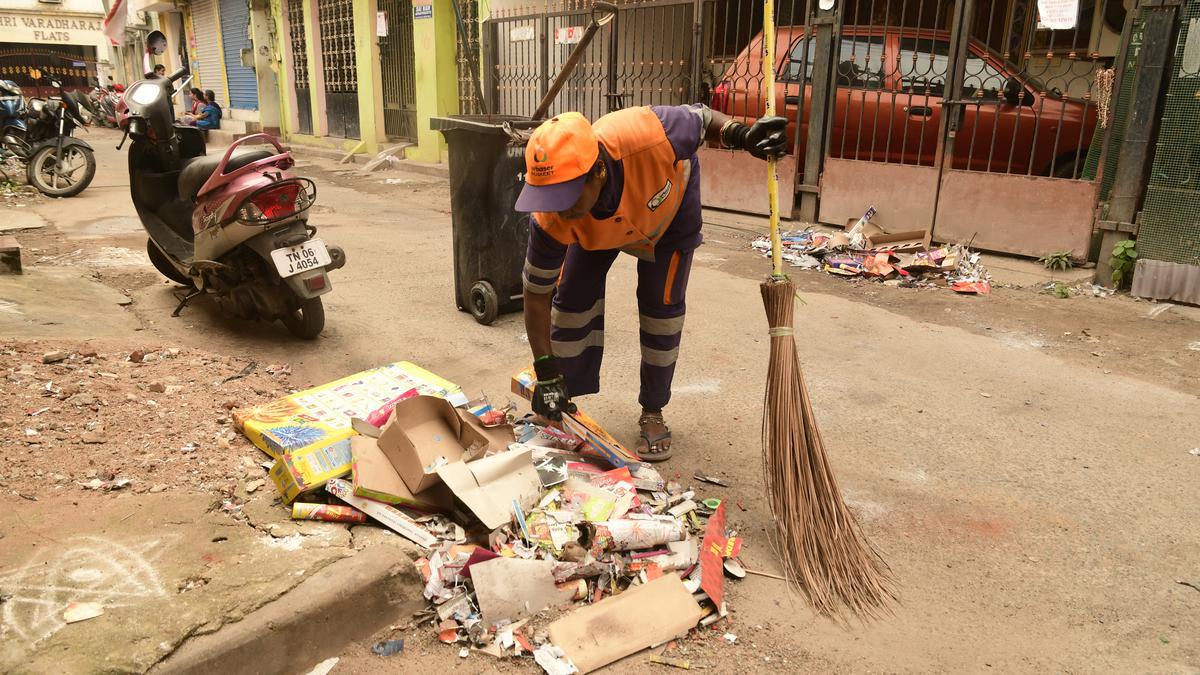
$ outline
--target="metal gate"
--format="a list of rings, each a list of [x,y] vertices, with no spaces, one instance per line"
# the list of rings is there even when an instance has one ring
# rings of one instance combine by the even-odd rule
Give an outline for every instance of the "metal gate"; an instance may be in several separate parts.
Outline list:
[[[413,30],[413,8],[411,0],[378,0],[379,11],[386,13],[387,35],[379,38],[382,67],[382,94],[385,133],[390,137],[411,140],[416,140],[416,103],[414,61],[415,57]]]
[[[456,41],[456,67],[457,65],[459,113],[466,115],[480,114],[482,110],[477,100],[470,59],[473,59],[477,69],[480,61],[481,50],[480,45],[480,28],[478,18],[478,2],[474,0],[452,0],[457,4],[466,38],[465,43],[461,34]]]
[[[680,104],[695,101],[693,0],[658,0],[623,6],[616,18],[596,35],[559,94],[549,114],[576,110],[593,120],[606,113],[629,105]],[[542,94],[567,58],[590,19],[590,11],[575,9],[532,14],[522,10],[497,11],[487,23],[484,61],[493,65],[484,72],[485,94],[493,99],[493,109],[508,115],[531,115]]]
[[[887,229],[929,229],[942,241],[973,241],[977,247],[1033,255],[1066,250],[1080,258],[1086,256],[1093,225],[1095,182],[1080,179],[1098,132],[1095,75],[1111,61],[1098,55],[1104,27],[1116,22],[1115,43],[1123,20],[1121,0],[1081,0],[1072,29],[1051,30],[1038,18],[1037,0],[846,0],[830,12],[819,12],[816,0],[782,0],[777,3],[777,99],[790,124],[797,163],[785,158],[784,166],[804,166],[810,119],[818,121],[825,137],[814,151],[822,172],[805,180],[803,171],[794,171],[796,192],[820,195],[819,221],[841,225],[875,205]],[[649,0],[622,5],[614,26],[600,33],[551,111],[576,109],[593,119],[608,110],[628,105],[701,101],[747,122],[761,116],[765,107],[761,0]],[[586,25],[586,13],[554,10],[543,14],[500,11],[487,22],[485,90],[501,114],[529,115],[568,51],[572,27]],[[706,149],[705,162],[722,161],[730,209],[761,191],[761,177],[737,154]],[[813,69],[823,63],[832,85],[819,100],[813,100]],[[818,26],[826,26],[827,50],[817,59]]]
[[[328,132],[331,136],[347,138],[359,138],[360,134],[355,46],[354,41],[353,4],[351,0],[317,0],[323,75]]]
[[[294,93],[298,126],[297,131],[301,134],[309,135],[313,133],[312,122],[311,90],[310,86],[306,34],[304,19],[303,0],[285,0],[288,24]]]
[[[1089,33],[1079,26],[1094,17],[1076,15],[1077,30],[1039,30],[1034,0],[878,0],[847,5],[842,14],[834,64],[835,90],[826,159],[820,185],[820,221],[842,224],[876,204],[883,227],[896,230],[931,230],[934,240],[969,243],[979,248],[1036,256],[1066,250],[1079,260],[1087,256],[1093,228],[1096,191],[1095,181],[1080,180],[1098,123],[1093,82],[1102,65],[1096,52],[1088,50]],[[787,46],[791,61],[806,43],[802,37]],[[1012,48],[1032,44],[1042,51],[1012,52]],[[1102,0],[1091,11],[1104,12]]]

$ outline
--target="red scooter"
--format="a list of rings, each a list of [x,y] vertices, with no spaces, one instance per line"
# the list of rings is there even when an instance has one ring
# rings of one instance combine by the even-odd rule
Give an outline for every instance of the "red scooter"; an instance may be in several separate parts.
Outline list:
[[[316,228],[307,222],[307,212],[315,201],[316,187],[311,180],[294,176],[288,170],[295,164],[291,155],[269,134],[255,134],[238,140],[220,154],[206,155],[202,130],[175,124],[172,98],[190,82],[174,86],[188,74],[183,68],[168,77],[138,81],[125,91],[119,123],[130,143],[128,163],[132,200],[148,235],[147,254],[159,273],[189,288],[172,315],[177,316],[192,298],[210,292],[223,312],[242,319],[281,320],[294,336],[314,339],[324,328],[323,295],[332,289],[327,273],[346,264],[343,250],[315,238]],[[148,38],[149,52],[166,47],[157,30]],[[257,143],[269,145],[270,149],[244,147]]]

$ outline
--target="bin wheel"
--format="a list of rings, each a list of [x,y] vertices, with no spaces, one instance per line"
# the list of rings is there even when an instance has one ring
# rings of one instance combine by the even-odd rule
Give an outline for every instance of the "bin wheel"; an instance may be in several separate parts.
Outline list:
[[[479,324],[490,325],[495,321],[499,313],[499,298],[494,288],[488,281],[480,280],[471,287],[469,295],[469,308],[472,315]]]

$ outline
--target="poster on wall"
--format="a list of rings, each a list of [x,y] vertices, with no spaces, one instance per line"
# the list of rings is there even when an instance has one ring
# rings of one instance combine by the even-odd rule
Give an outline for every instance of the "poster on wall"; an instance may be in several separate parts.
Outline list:
[[[388,37],[388,15],[387,11],[377,11],[376,32],[376,37]]]
[[[1079,0],[1038,0],[1039,19],[1038,24],[1038,29],[1055,30],[1062,30],[1073,29],[1076,25],[1079,9]]]
[[[576,44],[580,42],[584,31],[584,26],[569,26],[557,28],[555,36],[555,43],[560,45],[567,44]]]

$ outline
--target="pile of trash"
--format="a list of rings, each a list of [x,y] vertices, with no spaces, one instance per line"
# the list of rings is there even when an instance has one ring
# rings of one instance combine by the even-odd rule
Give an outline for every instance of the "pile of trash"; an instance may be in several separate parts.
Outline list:
[[[887,233],[869,221],[876,214],[873,206],[855,223],[844,232],[824,232],[812,227],[781,233],[782,259],[791,266],[807,269],[816,269],[838,276],[864,278],[902,287],[948,287],[955,292],[967,294],[988,294],[991,288],[990,275],[981,261],[981,254],[961,245],[945,245],[930,247],[926,231]],[[764,236],[754,240],[751,245],[766,257],[771,255],[771,238]]]
[[[235,414],[243,434],[274,458],[269,474],[293,517],[353,523],[376,522],[413,542],[423,550],[416,562],[430,606],[415,618],[465,658],[474,652],[531,659],[554,675],[591,671],[641,650],[669,642],[698,627],[709,627],[726,617],[724,576],[743,578],[748,572],[738,561],[743,539],[726,527],[725,502],[668,479],[616,441],[582,411],[566,416],[559,426],[531,416],[517,417],[515,403],[495,407],[486,399],[468,401],[460,388],[410,363],[398,361]],[[535,377],[530,369],[513,376],[512,391],[528,399]],[[722,478],[696,475],[705,486],[729,486]],[[557,609],[574,603],[579,606],[560,614]],[[654,655],[667,664],[673,657]]]

